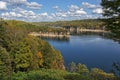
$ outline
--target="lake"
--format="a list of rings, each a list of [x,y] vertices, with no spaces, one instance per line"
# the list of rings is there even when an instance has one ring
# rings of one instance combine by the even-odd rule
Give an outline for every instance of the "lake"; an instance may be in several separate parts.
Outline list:
[[[114,41],[114,40],[104,37],[100,35],[96,35],[92,34],[92,35],[87,34],[84,34],[80,35],[71,35],[69,39],[47,39],[47,40],[55,49],[60,50],[64,59],[65,63],[66,66],[73,61],[73,62],[77,63],[81,63],[86,65],[90,70],[90,68],[94,68],[96,67],[102,69],[107,72],[109,72],[112,68],[112,66],[113,62],[117,62],[118,60],[120,63],[120,45],[119,43]]]

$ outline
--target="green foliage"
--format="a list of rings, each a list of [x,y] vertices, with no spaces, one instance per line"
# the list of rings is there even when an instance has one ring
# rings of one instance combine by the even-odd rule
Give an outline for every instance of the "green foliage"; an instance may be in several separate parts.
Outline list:
[[[0,80],[4,80],[8,78],[10,78],[11,74],[12,74],[11,71],[11,62],[10,57],[8,53],[5,49],[0,46]]]
[[[64,77],[65,80],[94,80],[92,77],[88,76],[84,76],[77,73],[70,73],[65,76]]]
[[[28,78],[29,76],[28,80],[34,80],[32,79],[36,80],[40,79],[38,80],[44,80],[42,79],[47,80],[64,80],[63,77],[66,73],[65,71],[58,70],[54,70],[50,69],[52,70],[47,69],[49,70],[43,69],[42,69],[39,71],[30,72],[28,75]],[[36,76],[36,77],[33,76],[37,75]]]
[[[27,76],[26,72],[16,72],[18,73],[13,73],[12,78],[11,80],[26,80]]]
[[[118,78],[112,73],[107,73],[100,69],[96,68],[93,68],[90,72],[89,69],[85,66],[87,65],[81,64],[79,62],[79,65],[78,63],[76,67],[76,65],[73,61],[72,63],[70,63],[68,71],[72,72],[64,77],[66,78],[64,79],[71,80],[108,80],[106,79],[111,80],[118,80]]]
[[[39,38],[28,35],[28,33],[32,31],[37,31],[35,30],[40,29],[38,30],[43,29],[37,26],[33,25],[30,23],[28,23],[20,21],[11,20],[9,21],[2,21],[0,24],[1,24],[0,29],[1,30],[0,37],[0,43],[9,53],[11,57],[11,63],[13,70],[13,71],[17,72],[18,71],[24,71],[35,70],[43,67],[45,68],[49,68],[62,69],[64,68],[63,63],[63,59],[59,51],[57,51],[52,47],[49,44],[49,43],[40,39]],[[47,28],[49,31],[54,30],[51,28]]]
[[[101,6],[102,4],[104,12],[103,15],[107,17],[108,18],[104,20],[105,24],[105,25],[107,28],[107,29],[111,31],[114,35],[115,36],[119,38],[120,38],[120,25],[119,27],[120,23],[120,0],[102,0]]]
[[[77,66],[77,71],[78,73],[83,75],[87,75],[89,72],[88,67],[87,69],[86,65],[82,64],[79,63]]]
[[[90,73],[92,77],[96,80],[108,80],[106,79],[111,80],[117,80],[116,76],[115,75],[111,73],[107,73],[102,70],[97,68],[93,68],[91,71],[91,73]]]
[[[14,49],[15,50],[10,53],[13,54],[13,58],[15,65],[16,71],[28,71],[31,65],[32,59],[33,61],[32,57],[33,55],[30,49],[31,48],[24,43],[26,42],[20,42],[16,44],[16,48]],[[15,53],[12,53],[13,52]]]
[[[59,51],[54,49],[49,43],[36,37],[35,37],[28,35],[31,32],[37,31],[41,31],[45,32],[47,31],[51,32],[52,31],[57,31],[59,34],[60,30],[58,29],[50,28],[46,27],[42,28],[43,27],[39,27],[33,24],[20,21],[11,20],[9,21],[0,21],[0,80],[10,80],[8,79],[15,80],[100,80],[105,79],[116,80],[116,76],[112,75],[114,74],[106,73],[98,69],[94,69],[91,71],[90,72],[84,64],[78,64],[76,67],[76,65],[73,61],[69,66],[69,72],[63,70],[64,68],[64,64],[63,58]],[[78,25],[79,21],[71,21],[74,23],[68,24],[73,26],[75,25],[73,24]],[[55,25],[60,24],[64,26],[66,25],[65,21],[64,24],[61,24],[61,22],[56,23],[58,24],[55,23]],[[84,20],[79,22],[83,22],[84,24]],[[90,24],[93,26],[90,21],[89,25]],[[65,30],[61,29],[62,30],[64,31]],[[46,69],[41,69],[44,68]],[[13,76],[12,74],[13,72]]]
[[[83,28],[91,29],[103,29],[103,21],[102,21],[99,19],[89,19],[85,20],[78,20],[68,21],[64,21],[50,22],[38,22],[32,23],[38,26],[44,26],[57,27],[68,27],[66,26],[76,27],[76,26],[80,28],[81,28],[85,29]],[[57,30],[57,29],[56,28],[56,30]]]
[[[72,72],[76,72],[77,71],[77,67],[75,63],[73,62],[71,62],[68,67],[68,71]]]
[[[91,75],[82,75],[78,73],[72,73],[61,70],[53,69],[43,69],[35,70],[28,72],[22,72],[14,73],[12,79],[13,80],[118,80],[114,75],[110,73],[106,73],[103,71],[99,69],[96,68],[92,69],[92,70],[89,74]]]
[[[50,68],[48,69],[54,68],[59,69],[57,68],[62,69],[63,69],[64,65],[63,67],[63,59],[59,51],[57,51],[52,47],[47,43],[49,42],[43,42],[45,43],[41,43],[41,51],[43,54],[44,63],[43,64],[45,68]]]
[[[40,47],[39,46],[42,44],[39,44],[39,42],[44,42],[37,38],[32,36],[27,36],[27,37],[23,38],[24,45],[25,44],[30,47],[29,48],[32,54],[32,61],[31,62],[30,70],[39,69],[41,67],[43,62],[40,63],[39,61],[42,60],[43,58],[40,58],[37,55],[39,52],[42,52],[40,51]],[[41,64],[41,65],[38,65]],[[39,63],[39,64],[38,64]]]
[[[64,77],[67,73],[68,72],[60,70],[48,69],[40,69],[38,70],[34,71],[36,70],[32,71],[28,72],[29,73],[22,72],[14,73],[12,79],[13,80],[64,80],[63,76]]]

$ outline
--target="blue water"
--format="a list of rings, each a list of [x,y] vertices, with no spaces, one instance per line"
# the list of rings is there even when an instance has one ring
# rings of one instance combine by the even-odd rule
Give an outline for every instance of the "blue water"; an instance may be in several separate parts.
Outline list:
[[[112,68],[112,66],[113,62],[117,62],[118,60],[120,63],[120,44],[118,42],[114,42],[112,39],[108,39],[100,36],[98,35],[79,35],[75,36],[70,36],[69,40],[67,41],[54,40],[50,39],[47,40],[55,49],[60,50],[64,59],[65,63],[65,65],[68,65],[70,62],[75,61],[73,62],[78,63],[87,64],[85,65],[89,68],[94,68],[96,67],[104,70],[105,71],[109,72]]]

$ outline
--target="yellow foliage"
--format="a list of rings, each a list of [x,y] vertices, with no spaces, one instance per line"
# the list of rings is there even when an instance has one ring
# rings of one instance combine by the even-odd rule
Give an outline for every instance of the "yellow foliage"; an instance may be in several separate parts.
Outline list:
[[[40,67],[43,66],[43,61],[44,63],[43,59],[43,56],[41,52],[38,52],[37,55],[38,60],[38,64]]]
[[[56,60],[55,59],[52,63],[52,68],[57,69],[58,67]]]
[[[38,58],[42,58],[43,56],[41,52],[38,52],[37,55]]]

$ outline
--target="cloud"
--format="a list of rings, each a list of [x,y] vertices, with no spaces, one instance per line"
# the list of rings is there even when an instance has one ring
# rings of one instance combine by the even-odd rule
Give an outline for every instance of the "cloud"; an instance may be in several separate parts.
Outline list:
[[[41,12],[41,16],[48,16],[48,13],[46,12],[42,13]]]
[[[96,8],[97,6],[89,3],[87,2],[82,2],[82,5],[86,8]]]
[[[88,14],[83,10],[76,10],[75,14],[82,15]]]
[[[22,6],[32,9],[40,9],[42,6],[43,5],[36,2],[29,2],[26,0],[2,0],[5,1],[7,3],[8,3],[9,6],[18,7]]]
[[[0,10],[7,10],[7,3],[2,1],[0,1]]]
[[[103,12],[102,8],[97,8],[93,10],[93,13],[96,14],[102,14]]]
[[[73,17],[78,17],[82,15],[86,15],[87,13],[87,12],[83,10],[85,9],[78,7],[80,6],[75,5],[71,5],[67,7],[69,8],[65,11],[62,10],[58,7],[60,6],[55,6],[52,8],[56,9],[57,12],[54,13],[50,16],[54,17],[58,17],[59,19]]]
[[[67,17],[67,13],[65,12],[59,12],[55,13],[56,17],[63,17],[61,18]]]
[[[21,5],[25,5],[27,2],[27,0],[5,0],[9,5],[20,6]]]
[[[27,7],[33,9],[40,9],[42,6],[42,4],[39,4],[35,2],[29,2],[31,3],[26,3]]]
[[[101,7],[97,5],[91,4],[87,2],[80,3],[82,4],[82,6],[78,5],[74,5],[74,4],[67,6],[63,9],[59,8],[61,7],[56,5],[57,6],[50,7],[54,9],[54,11],[52,10],[51,9],[52,13],[45,11],[39,11],[35,9],[39,9],[40,10],[43,5],[36,2],[31,2],[27,0],[0,0],[0,10],[4,10],[6,11],[1,11],[0,13],[0,17],[7,19],[14,19],[18,20],[31,21],[48,21],[63,20],[68,20],[83,19],[98,18],[101,13],[103,12]],[[37,13],[40,12],[42,13]]]
[[[53,19],[53,17],[48,15],[48,13],[47,12],[41,13],[38,14],[30,10],[26,10],[18,7],[9,12],[7,12],[0,14],[1,17],[9,20],[12,19],[20,20],[33,22],[34,21],[51,21],[49,20]]]
[[[59,6],[53,6],[54,9],[59,9]]]
[[[54,8],[57,12],[61,12],[62,10],[58,7],[60,6],[53,6],[53,10]]]
[[[86,10],[85,12],[83,8],[79,8],[75,7],[77,8],[73,7],[75,8],[70,9],[67,11],[67,15],[72,16],[70,17],[75,17],[85,15],[87,14]]]
[[[61,18],[59,19],[65,18],[63,19],[71,17],[73,18],[74,17],[79,17],[83,15],[86,15],[87,13],[88,12],[84,11],[84,9],[76,5],[71,5],[67,7],[69,8],[65,11],[62,10],[57,6],[52,7],[57,10],[58,10],[58,9],[62,11],[57,11],[57,12],[52,14],[51,16]]]
[[[2,13],[1,16],[8,19],[13,19],[16,18],[14,19],[22,17],[22,15],[15,12],[5,12],[7,13]]]
[[[70,5],[69,7],[69,11],[74,11],[79,9],[80,8],[76,5]]]

